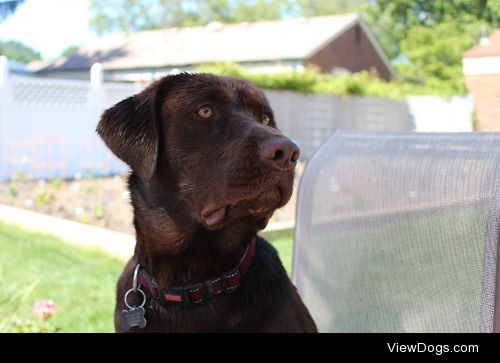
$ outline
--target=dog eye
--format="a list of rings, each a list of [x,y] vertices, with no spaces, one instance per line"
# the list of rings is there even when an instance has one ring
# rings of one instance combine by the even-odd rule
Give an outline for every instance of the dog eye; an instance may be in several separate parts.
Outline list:
[[[269,115],[265,114],[262,119],[262,123],[265,125],[269,125],[271,123],[271,119]]]
[[[211,117],[215,114],[214,113],[211,107],[207,105],[204,105],[199,108],[197,112],[199,116],[206,119]]]

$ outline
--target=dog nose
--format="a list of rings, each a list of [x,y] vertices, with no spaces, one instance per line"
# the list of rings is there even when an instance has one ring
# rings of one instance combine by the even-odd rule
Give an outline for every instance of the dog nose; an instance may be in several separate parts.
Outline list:
[[[264,140],[260,145],[260,154],[263,159],[271,164],[275,168],[281,170],[288,170],[294,168],[299,157],[300,153],[298,146],[286,137],[281,136],[277,136]]]

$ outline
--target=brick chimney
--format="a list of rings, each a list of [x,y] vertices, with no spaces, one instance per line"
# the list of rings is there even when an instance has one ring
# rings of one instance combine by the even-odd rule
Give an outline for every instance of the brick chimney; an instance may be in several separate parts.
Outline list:
[[[475,110],[478,120],[477,130],[482,131],[500,131],[500,28],[493,32],[489,38],[487,35],[485,29],[482,29],[482,36],[480,42],[472,48],[465,52],[463,58],[463,69],[468,90],[473,97]]]

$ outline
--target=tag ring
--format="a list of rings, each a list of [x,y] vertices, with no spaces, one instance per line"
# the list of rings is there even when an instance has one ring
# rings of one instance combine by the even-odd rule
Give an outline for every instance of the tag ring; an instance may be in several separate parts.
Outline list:
[[[137,264],[134,270],[133,276],[132,289],[135,291],[139,290],[138,289],[137,284],[137,280],[138,272],[140,268],[140,264]]]
[[[126,306],[130,309],[134,309],[141,308],[145,305],[146,299],[145,293],[140,289],[138,288],[134,290],[133,288],[127,291],[124,297],[124,301]],[[140,295],[141,293],[143,299],[141,304],[137,306],[134,306],[134,307],[129,304],[127,300],[129,295],[132,292],[140,292]]]

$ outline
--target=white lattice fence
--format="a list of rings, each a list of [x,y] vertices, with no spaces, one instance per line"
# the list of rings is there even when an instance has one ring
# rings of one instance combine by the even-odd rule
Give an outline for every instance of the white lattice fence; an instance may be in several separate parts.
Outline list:
[[[73,177],[77,173],[84,174],[89,171],[94,175],[108,175],[128,171],[127,167],[108,150],[95,132],[95,127],[104,109],[140,91],[143,86],[120,83],[102,83],[102,73],[92,71],[91,83],[84,81],[9,76],[0,56],[0,181],[10,179],[18,172],[33,178]],[[409,101],[367,97],[339,97],[328,95],[306,95],[288,91],[266,90],[266,94],[274,110],[278,124],[282,131],[299,144],[302,151],[301,158],[306,161],[321,143],[333,132],[339,128],[360,130],[384,131],[471,131],[470,116],[473,107],[469,99],[442,100],[436,97],[413,97]]]
[[[340,97],[329,95],[304,95],[288,91],[275,91],[267,90],[266,94],[273,108],[279,126],[284,132],[298,143],[301,149],[302,159],[308,159],[316,149],[331,133],[340,128],[349,129],[379,131],[412,131],[414,127],[413,115],[411,115],[405,101],[392,100],[373,97]]]
[[[78,174],[107,175],[126,172],[129,168],[109,151],[95,132],[96,125],[103,110],[122,99],[139,92],[142,87],[134,84],[104,84],[95,82],[12,76],[4,73],[0,80],[0,180],[8,180],[19,174],[29,178],[71,178]]]

